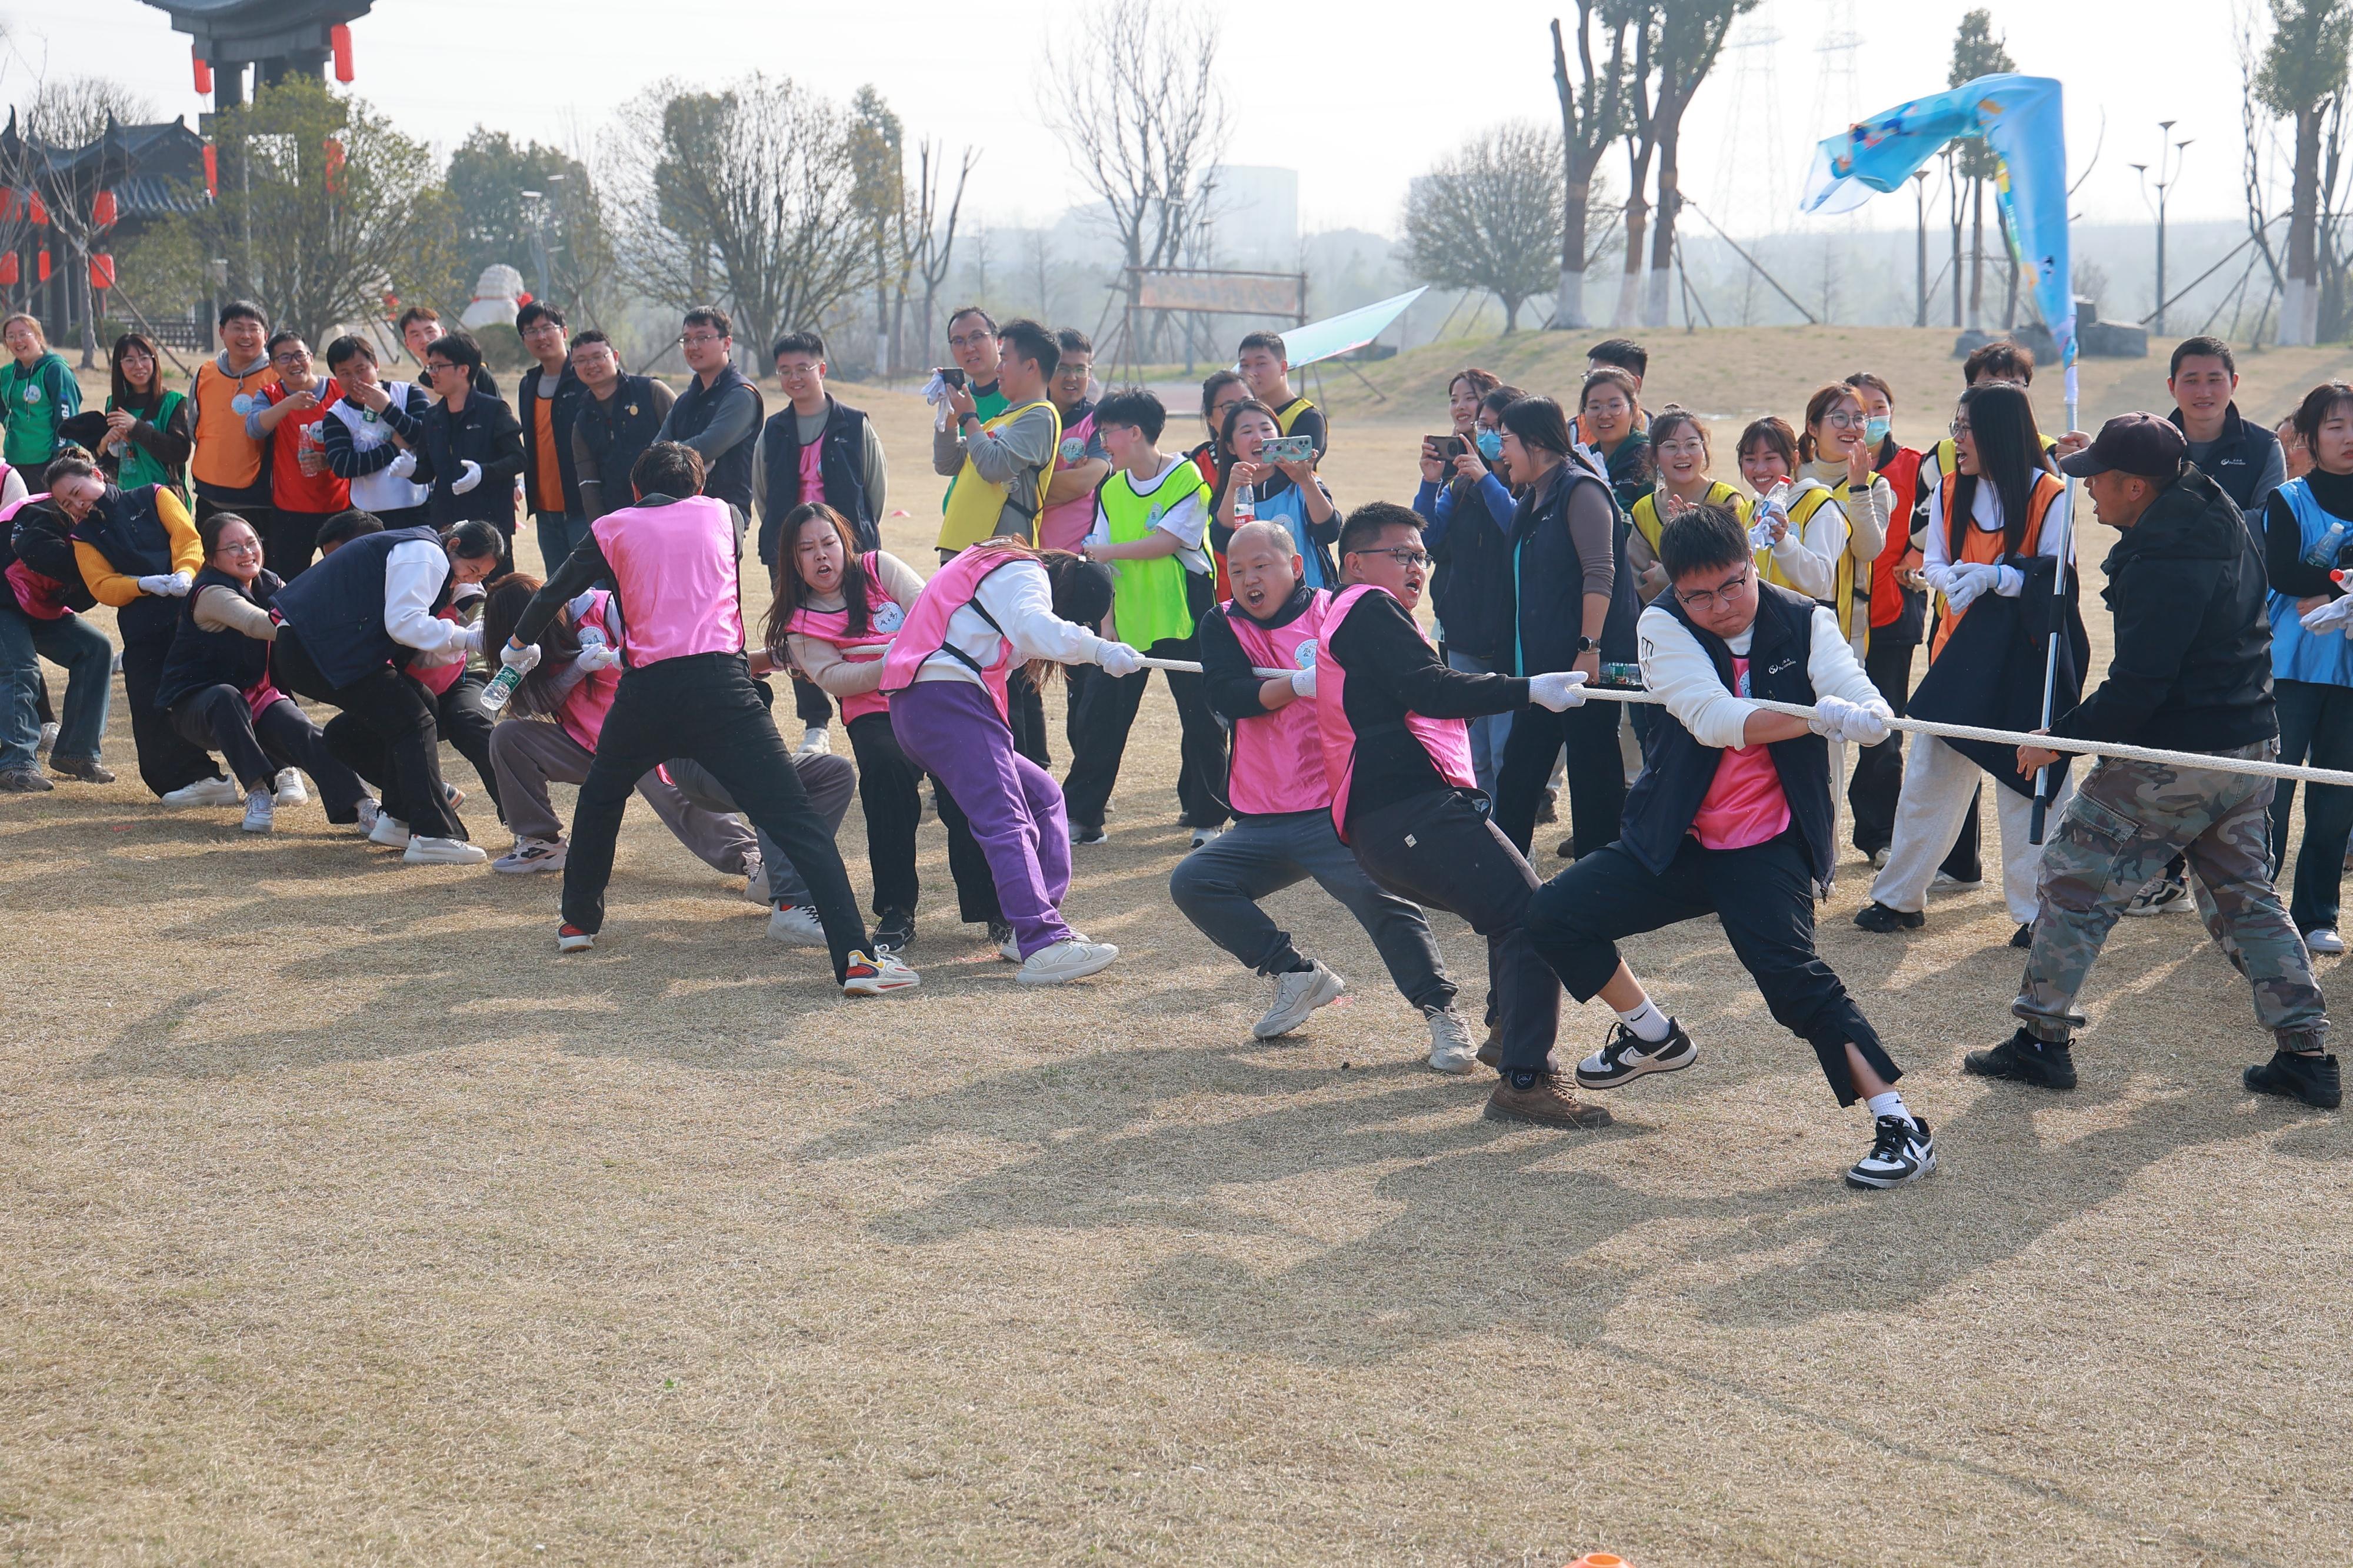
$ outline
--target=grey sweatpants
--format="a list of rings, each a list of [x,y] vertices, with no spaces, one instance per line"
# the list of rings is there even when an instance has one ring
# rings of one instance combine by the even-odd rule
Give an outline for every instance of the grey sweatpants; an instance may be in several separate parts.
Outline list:
[[[1377,887],[1338,837],[1328,811],[1317,811],[1243,816],[1218,839],[1188,854],[1170,876],[1171,898],[1187,918],[1212,942],[1262,974],[1273,975],[1293,968],[1302,958],[1290,939],[1258,905],[1258,900],[1311,877],[1351,913],[1368,934],[1400,993],[1418,1007],[1445,1006],[1456,993],[1421,909]]]
[[[517,837],[555,842],[563,838],[563,826],[554,811],[547,786],[554,782],[578,784],[586,781],[595,755],[554,722],[533,719],[504,719],[491,734],[490,750],[508,826]],[[674,836],[703,862],[728,875],[744,876],[755,842],[753,831],[739,821],[701,806],[652,772],[638,779],[636,788]]]
[[[828,753],[793,755],[791,761],[811,806],[831,834],[836,835],[856,789],[856,771],[849,759]],[[726,789],[700,763],[679,757],[663,764],[685,801],[708,812],[732,813],[739,809]],[[808,907],[814,903],[808,888],[781,847],[761,833],[755,841],[767,871],[771,901]],[[748,836],[751,830],[724,818]]]

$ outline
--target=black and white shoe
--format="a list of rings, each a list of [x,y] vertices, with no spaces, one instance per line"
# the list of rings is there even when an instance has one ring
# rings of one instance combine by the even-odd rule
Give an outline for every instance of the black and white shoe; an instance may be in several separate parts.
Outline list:
[[[2123,911],[2125,916],[2138,918],[2179,911],[2189,907],[2190,896],[2186,885],[2186,877],[2160,877],[2137,893]]]
[[[1858,1189],[1884,1189],[1919,1180],[1936,1168],[1936,1156],[1931,1131],[1925,1121],[1886,1114],[1876,1119],[1873,1149],[1846,1173],[1846,1184]]]
[[[1695,1047],[1680,1024],[1670,1018],[1671,1034],[1665,1040],[1654,1043],[1641,1040],[1622,1021],[1617,1024],[1603,1048],[1580,1061],[1575,1075],[1579,1088],[1603,1089],[1618,1087],[1647,1074],[1678,1071],[1693,1064],[1696,1056]]]

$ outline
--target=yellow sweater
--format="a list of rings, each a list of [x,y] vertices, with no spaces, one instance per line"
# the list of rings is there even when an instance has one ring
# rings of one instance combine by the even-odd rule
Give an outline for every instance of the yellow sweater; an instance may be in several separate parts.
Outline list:
[[[155,497],[157,514],[170,538],[173,570],[194,575],[205,563],[200,539],[185,503],[167,488],[159,488]],[[101,604],[120,609],[143,595],[136,577],[119,574],[97,547],[77,541],[75,554],[90,593]]]

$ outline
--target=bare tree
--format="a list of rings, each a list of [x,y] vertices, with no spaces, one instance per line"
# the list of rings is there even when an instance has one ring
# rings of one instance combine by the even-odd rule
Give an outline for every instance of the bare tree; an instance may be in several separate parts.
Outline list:
[[[937,297],[951,270],[965,189],[979,153],[968,147],[960,157],[952,191],[945,187],[945,154],[926,141],[918,144],[918,182],[905,196],[902,222],[898,225],[897,288],[893,329],[894,360],[907,355],[904,330],[910,287],[921,281],[921,313],[916,342],[929,353]]]
[[[903,271],[893,270],[892,251],[905,220],[906,196],[903,170],[903,130],[900,119],[871,83],[860,89],[851,100],[851,155],[856,173],[860,205],[868,223],[873,257],[874,321],[874,364],[877,376],[895,374],[896,366],[891,336],[891,301],[893,279],[903,281]]]
[[[107,226],[97,222],[99,194],[125,172],[119,155],[83,161],[77,178],[50,168],[37,171],[34,182],[48,211],[53,232],[64,244],[67,281],[80,328],[81,367],[88,370],[98,364],[98,346],[90,263]],[[153,104],[110,79],[84,76],[40,85],[26,113],[26,138],[63,149],[76,149],[111,137],[121,123],[141,123],[153,118]]]
[[[1669,309],[1669,279],[1673,264],[1677,218],[1681,205],[1679,155],[1681,122],[1697,90],[1716,62],[1735,19],[1754,8],[1758,0],[1679,0],[1662,6],[1658,49],[1658,84],[1651,117],[1652,133],[1658,147],[1657,201],[1652,218],[1651,271],[1643,321],[1650,327],[1665,326]]]
[[[1067,54],[1050,49],[1045,70],[1054,90],[1040,96],[1060,106],[1049,122],[1062,140],[1081,176],[1102,201],[1122,252],[1131,321],[1138,300],[1138,268],[1176,265],[1186,253],[1194,230],[1208,215],[1208,175],[1228,141],[1229,124],[1217,71],[1218,33],[1202,12],[1150,0],[1097,0],[1078,26],[1076,42]],[[1125,345],[1131,358],[1138,357],[1138,344]]]
[[[1589,231],[1595,170],[1622,128],[1625,114],[1625,47],[1629,19],[1622,8],[1603,18],[1594,0],[1578,0],[1577,33],[1579,82],[1571,82],[1561,24],[1556,17],[1551,24],[1556,88],[1560,106],[1564,225],[1553,326],[1563,329],[1588,327],[1584,296],[1586,273],[1590,257]],[[1594,44],[1597,18],[1608,37],[1606,64],[1597,68]]]
[[[1556,261],[1562,253],[1563,196],[1557,134],[1531,121],[1509,121],[1480,133],[1410,185],[1404,216],[1405,247],[1401,260],[1411,276],[1440,286],[1493,292],[1504,306],[1507,333],[1515,330],[1523,303],[1556,283]]]
[[[2254,83],[2258,102],[2273,114],[2294,121],[2294,152],[2289,222],[2278,341],[2283,345],[2313,343],[2319,339],[2323,298],[2322,252],[2337,248],[2333,231],[2324,237],[2324,210],[2337,207],[2342,110],[2353,44],[2353,0],[2268,0],[2273,32]]]
[[[722,298],[738,317],[739,331],[763,348],[779,332],[815,322],[869,281],[874,268],[870,216],[862,207],[849,120],[837,106],[789,81],[755,71],[722,92],[691,91],[669,79],[657,83],[621,107],[617,199],[632,242],[628,257],[640,287],[660,302],[683,310]]]
[[[1645,193],[1656,145],[1651,80],[1659,47],[1660,20],[1656,0],[1648,0],[1635,8],[1630,21],[1635,34],[1634,60],[1627,79],[1626,117],[1620,129],[1629,161],[1629,192],[1625,205],[1624,253],[1619,300],[1612,315],[1613,325],[1632,325],[1637,320],[1638,294],[1648,213]]]

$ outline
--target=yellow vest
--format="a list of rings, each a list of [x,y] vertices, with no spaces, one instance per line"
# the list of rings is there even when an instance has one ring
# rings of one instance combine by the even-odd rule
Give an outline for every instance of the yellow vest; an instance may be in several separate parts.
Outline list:
[[[1852,543],[1840,552],[1831,603],[1842,635],[1852,643],[1859,607],[1862,613],[1862,625],[1868,625],[1869,574],[1858,574]],[[1789,510],[1789,534],[1802,538],[1805,526],[1823,505],[1831,503],[1841,492],[1816,484],[1804,489]],[[1780,572],[1769,548],[1757,552],[1757,567],[1764,581],[1794,589],[1798,586]]]
[[[1006,506],[1010,485],[991,482],[980,477],[968,455],[952,484],[936,547],[955,552],[995,534]],[[1039,501],[1051,469],[1053,451],[1060,447],[1060,416],[1050,402],[1041,400],[1017,407],[1009,407],[981,424],[982,433],[994,432],[1032,409],[1046,408],[1055,422],[1053,436],[1048,444],[1049,458],[1037,478]],[[1037,512],[1031,512],[1025,539],[1034,546],[1037,534]]]
[[[1656,494],[1654,490],[1638,498],[1630,512],[1630,521],[1657,559],[1663,525],[1659,514]],[[1705,504],[1728,506],[1733,509],[1744,527],[1749,522],[1751,510],[1750,501],[1733,486],[1721,480],[1712,480],[1704,498]]]
[[[1315,406],[1311,401],[1303,395],[1297,395],[1276,414],[1280,433],[1288,436],[1301,415]]]

